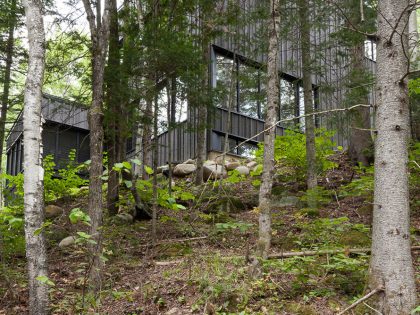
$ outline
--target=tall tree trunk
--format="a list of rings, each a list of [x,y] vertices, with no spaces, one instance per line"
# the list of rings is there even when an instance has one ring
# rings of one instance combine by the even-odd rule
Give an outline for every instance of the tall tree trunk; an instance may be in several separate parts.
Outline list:
[[[368,104],[369,89],[366,85],[369,75],[365,63],[365,36],[358,34],[352,34],[350,41],[351,45],[350,49],[351,53],[350,57],[351,61],[350,82],[348,91],[346,97],[349,105],[360,104]],[[365,166],[369,166],[369,156],[368,152],[372,145],[372,140],[370,130],[370,109],[365,107],[360,107],[349,113],[350,130],[349,131],[349,155],[352,161],[361,163]],[[348,15],[350,19],[348,23],[362,29],[364,26],[364,5],[363,0],[351,0],[348,5],[349,11]]]
[[[91,33],[92,49],[92,102],[89,114],[90,140],[90,155],[91,159],[89,179],[89,214],[91,219],[90,234],[95,243],[89,247],[91,254],[90,285],[95,295],[101,290],[101,272],[103,263],[101,259],[102,251],[102,237],[101,228],[103,224],[102,176],[103,168],[103,137],[104,133],[103,128],[103,110],[102,112],[104,73],[109,34],[109,22],[110,0],[105,0],[104,14],[101,19],[99,7],[97,5],[97,13],[96,20],[89,0],[83,0],[84,5]]]
[[[14,32],[16,25],[16,14],[17,16],[16,7],[16,0],[12,0],[10,6],[9,16],[8,21],[8,36],[6,44],[6,57],[4,74],[3,87],[3,91],[1,103],[0,130],[0,173],[3,173],[2,164],[3,150],[4,146],[5,132],[5,126],[8,108],[9,106],[9,98],[11,75],[11,69],[13,61],[14,43]]]
[[[143,148],[143,165],[146,166],[152,167],[152,135],[153,107],[153,103],[152,99],[150,95],[146,95],[146,106],[143,119],[143,142],[142,140]],[[149,175],[143,170],[143,179],[148,179]],[[150,94],[149,90],[145,93]]]
[[[110,24],[109,47],[109,52],[108,63],[105,74],[106,90],[106,101],[108,109],[106,117],[107,127],[106,137],[108,153],[108,169],[107,206],[109,215],[113,216],[118,213],[118,209],[117,205],[119,200],[119,183],[118,172],[113,169],[114,164],[120,162],[120,138],[121,120],[119,107],[122,106],[120,94],[120,57],[118,19],[117,4],[116,0],[110,0]]]
[[[259,221],[259,238],[257,246],[258,255],[266,259],[269,251],[271,240],[271,212],[270,205],[273,179],[275,162],[274,161],[274,147],[276,127],[275,127],[278,115],[279,99],[280,92],[278,67],[279,55],[279,44],[278,40],[279,22],[279,0],[270,0],[269,42],[267,68],[267,75],[268,79],[267,88],[267,111],[265,123],[264,144],[264,155],[262,179],[259,195],[259,208],[260,212]]]
[[[309,114],[313,112],[313,97],[312,90],[311,67],[311,56],[310,27],[308,6],[310,5],[307,0],[298,0],[298,5],[300,28],[300,41],[301,51],[302,73],[302,82],[304,94],[304,100],[305,114]],[[305,117],[306,152],[307,171],[306,176],[307,188],[312,189],[317,187],[316,162],[315,135],[315,129],[314,116],[310,115]],[[310,201],[310,206],[316,206],[315,200]]]
[[[207,6],[203,5],[200,12],[202,21],[201,34],[201,42],[203,69],[201,76],[201,106],[196,106],[195,110],[197,119],[197,148],[196,153],[197,157],[196,162],[197,169],[196,170],[195,184],[199,185],[203,183],[203,166],[207,156],[207,132],[208,108],[210,104],[209,89],[209,76],[210,54],[210,36],[208,27],[206,24],[206,20],[209,14]]]
[[[379,296],[377,308],[380,312],[389,315],[409,314],[416,305],[416,292],[413,265],[410,249],[410,230],[408,175],[407,165],[408,161],[407,147],[409,135],[409,112],[407,79],[401,79],[406,75],[408,61],[402,49],[409,47],[405,29],[408,19],[409,10],[405,10],[409,4],[408,0],[395,1],[391,0],[380,0],[378,6],[379,13],[378,20],[377,63],[377,98],[376,123],[377,137],[375,143],[375,177],[373,225],[372,238],[372,255],[370,265],[370,285],[372,289],[383,285],[384,291]]]
[[[349,149],[350,158],[354,161],[362,163],[365,167],[369,165],[369,158],[367,152],[372,145],[372,141],[369,129],[370,129],[370,109],[365,107],[359,107],[350,114],[350,126]],[[364,61],[365,57],[364,46],[363,40],[352,48],[351,61],[353,76],[363,77],[366,72]],[[352,89],[353,94],[358,93],[357,97],[351,100],[356,104],[368,104],[368,90],[363,86],[361,87]],[[357,81],[356,85],[361,85],[363,84]]]
[[[48,288],[46,283],[39,280],[39,277],[48,277],[46,244],[43,232],[36,234],[37,229],[41,229],[44,222],[44,195],[43,188],[44,170],[42,164],[42,123],[41,118],[42,88],[45,65],[45,38],[42,14],[42,2],[38,0],[24,0],[29,47],[29,59],[28,72],[25,85],[24,106],[24,115],[23,119],[24,129],[24,203],[25,225],[26,252],[29,280],[29,313],[35,315],[48,314]]]
[[[158,95],[156,91],[154,102],[153,123],[153,196],[152,219],[152,244],[155,244],[157,239],[157,223],[158,201],[158,186],[157,179],[158,157],[159,150],[158,145],[159,145],[158,140],[158,111],[159,113]],[[157,74],[156,76],[156,86],[157,84]]]

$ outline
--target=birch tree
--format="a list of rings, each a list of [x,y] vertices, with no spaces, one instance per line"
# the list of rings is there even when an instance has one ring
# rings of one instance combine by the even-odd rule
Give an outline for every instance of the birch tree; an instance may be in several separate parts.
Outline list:
[[[370,265],[370,285],[372,289],[382,287],[383,291],[379,296],[379,301],[377,307],[380,312],[390,315],[397,314],[408,314],[416,305],[416,292],[412,259],[410,248],[410,230],[408,175],[407,165],[408,161],[407,148],[410,128],[409,121],[409,111],[407,81],[406,76],[409,61],[405,50],[409,47],[406,31],[409,15],[409,0],[394,1],[390,0],[380,0],[378,4],[377,63],[377,73],[376,92],[377,96],[376,121],[377,138],[375,144],[375,175],[372,247],[372,255]]]
[[[279,75],[278,71],[279,51],[278,31],[279,25],[279,0],[270,0],[269,40],[267,68],[267,75],[268,79],[267,90],[267,111],[264,129],[264,153],[263,170],[260,190],[259,195],[259,208],[260,212],[259,219],[259,238],[257,246],[258,255],[267,259],[271,241],[271,212],[270,205],[272,188],[274,171],[274,144],[276,127],[275,127],[278,115],[279,99],[280,92],[279,87]]]
[[[46,245],[42,228],[44,220],[44,205],[43,186],[44,170],[42,166],[42,140],[41,136],[42,130],[41,112],[42,94],[42,88],[45,64],[45,38],[42,13],[42,0],[25,0],[24,4],[26,17],[26,25],[28,32],[29,56],[28,72],[26,78],[24,98],[24,113],[23,117],[24,133],[24,206],[26,252],[29,281],[29,313],[35,315],[48,314],[48,286],[43,280],[48,275]],[[40,229],[42,233],[35,233]]]
[[[91,256],[90,283],[93,290],[96,294],[100,290],[101,286],[101,274],[102,264],[101,260],[102,246],[102,237],[100,229],[103,223],[102,177],[103,167],[102,154],[103,156],[103,138],[104,134],[103,127],[103,93],[104,73],[107,51],[109,35],[109,13],[111,4],[111,0],[104,0],[105,5],[103,16],[101,13],[100,1],[96,1],[96,17],[93,11],[90,0],[83,0],[91,35],[92,71],[92,103],[89,112],[90,142],[90,155],[91,159],[89,179],[89,214],[91,219],[90,234],[96,244],[90,246]]]

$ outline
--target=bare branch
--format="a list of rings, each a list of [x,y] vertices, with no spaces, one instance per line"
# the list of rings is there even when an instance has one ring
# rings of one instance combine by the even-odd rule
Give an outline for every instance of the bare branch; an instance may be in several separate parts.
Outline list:
[[[380,292],[384,291],[384,288],[382,287],[377,287],[369,293],[352,304],[344,310],[336,315],[342,315],[344,314],[348,311],[352,309],[364,301],[368,299],[372,296]]]
[[[97,29],[95,20],[95,16],[92,9],[90,2],[90,0],[82,0],[84,5],[90,29],[92,36],[97,33]]]

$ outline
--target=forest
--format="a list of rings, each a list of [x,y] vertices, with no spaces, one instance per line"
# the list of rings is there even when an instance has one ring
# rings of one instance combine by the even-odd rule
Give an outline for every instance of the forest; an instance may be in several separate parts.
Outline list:
[[[247,315],[251,314],[354,315],[358,314],[409,315],[420,314],[420,1],[414,0],[0,0],[0,315],[95,314],[123,315],[148,314],[178,315],[191,314]]]

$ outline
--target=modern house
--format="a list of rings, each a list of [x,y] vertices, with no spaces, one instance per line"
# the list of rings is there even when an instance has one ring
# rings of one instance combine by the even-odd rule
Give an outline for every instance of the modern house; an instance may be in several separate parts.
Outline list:
[[[58,167],[65,165],[70,150],[76,149],[76,158],[78,162],[83,162],[89,159],[90,153],[89,142],[88,112],[85,106],[54,96],[43,94],[42,107],[43,130],[42,134],[43,144],[43,155],[54,155],[55,162]],[[23,170],[23,112],[21,112],[11,128],[6,140],[7,167],[6,168],[7,174],[16,175]]]
[[[209,82],[213,88],[230,85],[234,87],[232,107],[229,112],[226,100],[221,99],[211,112],[208,124],[206,145],[209,157],[216,155],[223,151],[224,137],[228,135],[230,149],[264,130],[264,115],[266,103],[264,95],[265,88],[264,67],[266,56],[260,52],[259,43],[256,39],[264,26],[261,22],[255,21],[237,30],[226,30],[225,34],[218,37],[210,46],[211,58]],[[329,22],[327,27],[312,28],[311,35],[312,45],[323,51],[317,59],[317,65],[323,69],[312,76],[314,105],[317,110],[324,110],[346,107],[343,101],[346,91],[346,77],[349,71],[349,58],[344,48],[340,46],[339,40],[331,36],[343,22],[339,14],[335,13],[328,17]],[[54,96],[44,95],[42,113],[45,120],[43,135],[44,155],[53,153],[57,166],[63,162],[72,148],[76,149],[78,162],[89,160],[89,129],[87,121],[87,111],[85,107]],[[279,119],[294,117],[304,114],[303,93],[300,80],[302,73],[298,40],[298,31],[289,36],[280,37],[279,70],[281,78],[280,115]],[[159,144],[158,165],[167,164],[170,146],[173,162],[180,162],[196,157],[197,138],[195,128],[196,109],[181,108],[187,106],[184,102],[178,102],[176,127],[159,135]],[[23,149],[22,144],[22,115],[20,115],[11,130],[7,139],[7,172],[14,175],[22,170]],[[346,118],[337,118],[333,120],[321,116],[316,118],[316,125],[339,131],[334,139],[339,145],[347,146]],[[375,74],[375,44],[373,40],[366,39],[366,67]],[[246,156],[257,147],[258,142],[263,141],[263,133],[259,136],[236,149],[232,154],[239,156]],[[127,156],[135,156],[135,139],[131,138],[127,144]],[[254,0],[244,0],[242,9],[247,10],[258,2]],[[282,135],[289,124],[280,124],[276,130],[277,135]],[[232,36],[233,33],[242,35],[241,46]],[[295,119],[303,132],[304,120]],[[370,102],[374,103],[374,96],[371,92]],[[313,19],[316,13],[312,12]]]

